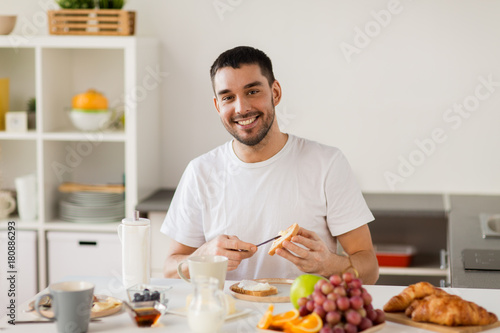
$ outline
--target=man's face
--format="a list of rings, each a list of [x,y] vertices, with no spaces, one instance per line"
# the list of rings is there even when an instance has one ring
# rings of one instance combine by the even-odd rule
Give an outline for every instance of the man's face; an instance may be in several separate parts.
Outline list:
[[[241,143],[250,146],[255,146],[265,138],[275,121],[275,113],[274,106],[278,104],[281,93],[279,85],[276,80],[270,88],[267,78],[263,76],[258,65],[250,64],[252,65],[243,65],[239,68],[225,67],[218,70],[214,78],[214,87],[215,93],[214,102],[221,118],[222,123],[230,134]]]

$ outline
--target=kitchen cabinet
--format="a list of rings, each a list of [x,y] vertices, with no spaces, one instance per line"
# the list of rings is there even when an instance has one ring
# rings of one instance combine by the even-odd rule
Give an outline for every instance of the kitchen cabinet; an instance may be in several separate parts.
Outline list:
[[[36,261],[37,255],[37,235],[36,231],[30,230],[24,230],[16,233],[16,256],[15,260],[16,284],[16,300],[18,304],[22,303],[30,298],[36,293],[38,288],[37,283],[37,265]],[[0,281],[2,281],[0,291],[2,295],[2,301],[0,311],[0,316],[6,315],[6,306],[3,300],[7,299],[8,293],[7,288],[4,287],[10,286],[7,279],[10,275],[7,262],[8,254],[8,238],[6,233],[0,233]]]
[[[0,77],[8,77],[10,82],[10,110],[25,110],[25,104],[30,97],[36,97],[37,103],[36,118],[37,129],[19,133],[0,131],[0,165],[2,189],[14,189],[14,178],[33,172],[37,178],[38,218],[31,221],[21,221],[18,216],[11,216],[8,220],[15,220],[18,230],[36,230],[38,239],[38,273],[39,289],[47,286],[47,254],[46,233],[55,231],[115,233],[120,220],[112,223],[76,223],[64,222],[59,218],[58,205],[60,198],[58,187],[63,182],[76,182],[90,184],[102,184],[117,183],[125,185],[125,216],[132,216],[137,203],[156,189],[160,180],[159,117],[159,87],[166,76],[159,68],[158,42],[155,38],[128,36],[48,36],[32,37],[10,35],[0,37]],[[104,130],[96,132],[81,132],[72,125],[68,116],[73,96],[91,88],[101,91],[108,99],[110,107],[123,110],[125,121],[122,129]],[[5,220],[0,222],[0,230],[5,229]]]
[[[427,281],[438,286],[449,285],[450,275],[447,261],[448,243],[448,210],[446,206],[446,197],[440,194],[401,194],[379,193],[365,193],[364,197],[376,220],[369,223],[373,244],[396,245],[409,245],[414,247],[416,251],[409,267],[380,267],[380,276],[378,284],[393,285],[406,285],[422,281]]]
[[[47,231],[48,267],[48,284],[59,281],[70,274],[74,276],[109,276],[120,277],[122,273],[121,270],[121,244],[116,233],[65,232],[57,231]]]

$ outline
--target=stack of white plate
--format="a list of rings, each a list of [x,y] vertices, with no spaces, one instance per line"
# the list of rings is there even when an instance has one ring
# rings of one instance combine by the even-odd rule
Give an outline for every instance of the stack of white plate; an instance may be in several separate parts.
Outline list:
[[[59,202],[60,210],[60,217],[63,221],[82,223],[94,223],[117,222],[124,218],[125,214],[124,194],[89,192],[73,192],[71,193],[67,193],[64,198]]]

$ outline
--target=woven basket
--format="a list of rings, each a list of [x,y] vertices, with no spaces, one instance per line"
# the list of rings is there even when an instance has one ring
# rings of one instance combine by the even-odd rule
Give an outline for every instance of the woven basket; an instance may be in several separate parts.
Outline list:
[[[133,35],[135,31],[135,11],[129,11],[109,9],[95,10],[66,9],[64,10],[48,10],[49,28],[49,33],[55,35]]]

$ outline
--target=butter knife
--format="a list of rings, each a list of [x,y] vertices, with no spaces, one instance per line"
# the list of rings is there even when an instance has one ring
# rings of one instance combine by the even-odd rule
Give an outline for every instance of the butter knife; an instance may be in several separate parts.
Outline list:
[[[256,247],[258,247],[262,245],[266,244],[277,239],[281,237],[281,235],[277,235],[279,236],[276,236],[259,244],[256,245]],[[237,250],[234,251],[247,252],[248,252],[248,250],[239,249]]]
[[[277,235],[279,236],[276,236],[259,244],[256,245],[256,247],[258,247],[265,244],[275,240],[281,237],[281,235]]]

